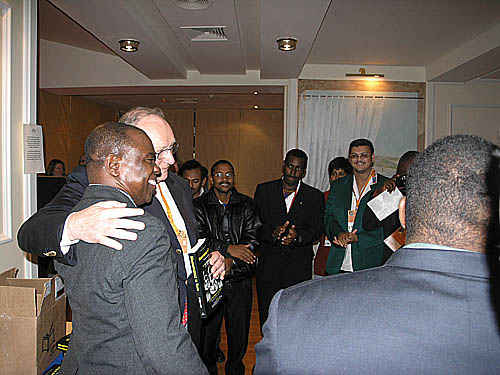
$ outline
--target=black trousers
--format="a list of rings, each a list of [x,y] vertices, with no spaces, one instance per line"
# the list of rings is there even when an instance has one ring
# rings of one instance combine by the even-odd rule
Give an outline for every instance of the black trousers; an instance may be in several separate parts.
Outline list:
[[[312,279],[312,257],[307,255],[300,259],[295,259],[288,256],[286,252],[274,252],[265,256],[261,255],[256,273],[256,285],[258,301],[260,329],[262,334],[262,327],[267,319],[269,307],[275,293],[282,289],[292,286],[304,281]]]
[[[201,355],[202,350],[201,345],[201,330],[202,322],[196,290],[193,275],[188,279],[187,286],[187,291],[188,313],[188,324],[187,328],[193,342]],[[184,306],[181,306],[181,316],[184,310]]]
[[[217,310],[210,316],[202,322],[202,331],[203,351],[202,358],[209,371],[210,374],[217,374],[216,356],[215,352],[217,345],[217,339],[221,329],[223,317],[224,317],[227,336],[228,351],[225,366],[225,373],[229,375],[245,375],[245,369],[243,359],[247,351],[252,305],[252,286],[251,279],[246,279],[242,280],[234,280],[225,282],[223,291],[224,298]]]

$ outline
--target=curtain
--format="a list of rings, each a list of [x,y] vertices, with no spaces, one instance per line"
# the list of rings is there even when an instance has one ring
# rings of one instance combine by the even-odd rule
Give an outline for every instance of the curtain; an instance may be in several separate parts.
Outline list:
[[[298,146],[309,155],[307,173],[304,182],[324,191],[329,189],[328,173],[327,169],[329,161],[338,156],[347,157],[349,143],[356,138],[367,138],[374,143],[381,125],[384,103],[384,98],[362,97],[335,97],[327,96],[319,97],[301,96],[299,108]]]

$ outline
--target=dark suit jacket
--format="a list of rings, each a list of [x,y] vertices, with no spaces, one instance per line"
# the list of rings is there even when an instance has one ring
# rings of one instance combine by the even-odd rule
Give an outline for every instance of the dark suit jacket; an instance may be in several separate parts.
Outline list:
[[[67,254],[63,256],[60,250],[60,243],[65,221],[70,212],[81,199],[85,189],[89,185],[86,168],[81,166],[74,169],[67,179],[67,183],[53,200],[27,220],[20,228],[17,236],[19,247],[25,251],[38,256],[46,256],[50,254],[56,257],[59,262],[72,265],[77,264],[73,245]],[[191,245],[197,244],[197,231],[191,192],[188,183],[182,178],[173,173],[169,173],[166,183],[185,222]],[[196,346],[199,340],[197,329],[200,317],[195,309],[197,305],[196,293],[193,278],[189,279],[188,285],[186,285],[186,272],[182,253],[175,251],[177,262],[177,275],[179,282],[179,301],[183,305],[189,289],[188,309],[189,313],[189,319],[196,319],[197,323],[188,326]],[[165,225],[162,229],[166,231],[172,245],[176,250],[181,248],[176,236],[167,218],[159,201],[154,196],[152,202],[144,207],[145,211],[160,219]]]
[[[495,314],[490,303],[489,273],[485,254],[465,251],[403,248],[397,251],[384,266],[354,273],[337,275],[308,282],[280,291],[274,297],[263,332],[265,338],[255,346],[257,359],[255,374],[491,374],[499,373],[500,365],[500,338]]]
[[[282,179],[271,181],[257,185],[254,199],[262,222],[260,253],[260,258],[259,262],[265,261],[265,259],[273,253],[286,252],[286,256],[295,262],[304,263],[311,262],[313,257],[312,245],[314,241],[318,240],[323,232],[323,216],[325,204],[323,193],[317,189],[302,182],[294,202],[289,212],[287,214],[282,187]],[[283,225],[288,219],[296,228],[298,236],[298,240],[296,244],[289,246],[283,246],[278,242],[273,239],[272,234],[277,225]]]
[[[382,227],[371,232],[365,231],[362,225],[363,217],[367,203],[375,190],[382,186],[387,178],[377,173],[377,183],[370,186],[368,193],[361,199],[356,216],[353,229],[357,229],[358,242],[351,244],[352,261],[354,270],[360,270],[381,265],[382,261],[384,240]],[[348,222],[347,213],[351,208],[352,191],[354,175],[352,174],[332,183],[325,211],[325,232],[327,236],[331,241],[341,233],[348,231]],[[340,270],[346,251],[343,247],[337,246],[332,243],[326,268],[327,274],[337,274]]]
[[[121,252],[96,244],[91,244],[81,241],[74,246],[78,254],[78,262],[73,267],[58,262],[55,267],[64,280],[66,292],[73,311],[73,329],[68,352],[64,359],[61,371],[65,374],[150,374],[154,373],[169,374],[190,374],[207,373],[187,332],[180,323],[180,313],[177,297],[177,286],[175,266],[175,256],[162,222],[150,214],[133,218],[146,224],[144,231],[136,231],[138,237],[136,241],[122,241],[124,246]],[[100,201],[115,200],[127,203],[128,207],[135,207],[127,196],[117,189],[105,186],[88,186],[81,201],[73,210],[78,211]]]

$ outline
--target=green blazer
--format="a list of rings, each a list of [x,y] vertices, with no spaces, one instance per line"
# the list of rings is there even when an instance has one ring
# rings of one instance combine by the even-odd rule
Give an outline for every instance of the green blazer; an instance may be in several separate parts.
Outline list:
[[[358,243],[351,243],[351,249],[353,268],[355,271],[374,267],[381,265],[383,253],[383,228],[381,227],[374,231],[365,231],[362,226],[363,217],[367,203],[371,198],[374,191],[383,185],[388,178],[377,173],[377,183],[370,186],[370,190],[363,197],[360,202],[354,224],[353,230],[357,228]],[[347,232],[348,228],[347,212],[351,209],[352,190],[354,174],[351,174],[332,183],[326,206],[324,223],[326,236],[331,240],[342,232]],[[334,245],[332,240],[332,245],[327,262],[326,268],[327,274],[335,274],[339,273],[345,254],[345,248]]]

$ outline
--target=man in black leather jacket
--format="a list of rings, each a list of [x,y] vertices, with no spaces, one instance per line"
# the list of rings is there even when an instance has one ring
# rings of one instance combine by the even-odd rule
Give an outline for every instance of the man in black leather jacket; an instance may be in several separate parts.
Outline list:
[[[225,276],[223,292],[225,298],[219,307],[204,323],[202,329],[203,350],[202,357],[211,374],[217,374],[217,368],[215,358],[215,351],[223,317],[225,317],[228,348],[228,354],[225,368],[227,374],[245,374],[243,359],[247,349],[252,305],[252,289],[251,278],[254,274],[256,264],[255,249],[258,244],[257,237],[261,224],[254,202],[251,198],[238,192],[234,187],[234,168],[228,160],[219,160],[212,166],[210,179],[213,186],[208,193],[199,197],[194,200],[195,213],[199,231],[199,238],[207,238],[208,246],[224,255],[226,259],[227,269],[231,265],[229,273]]]

